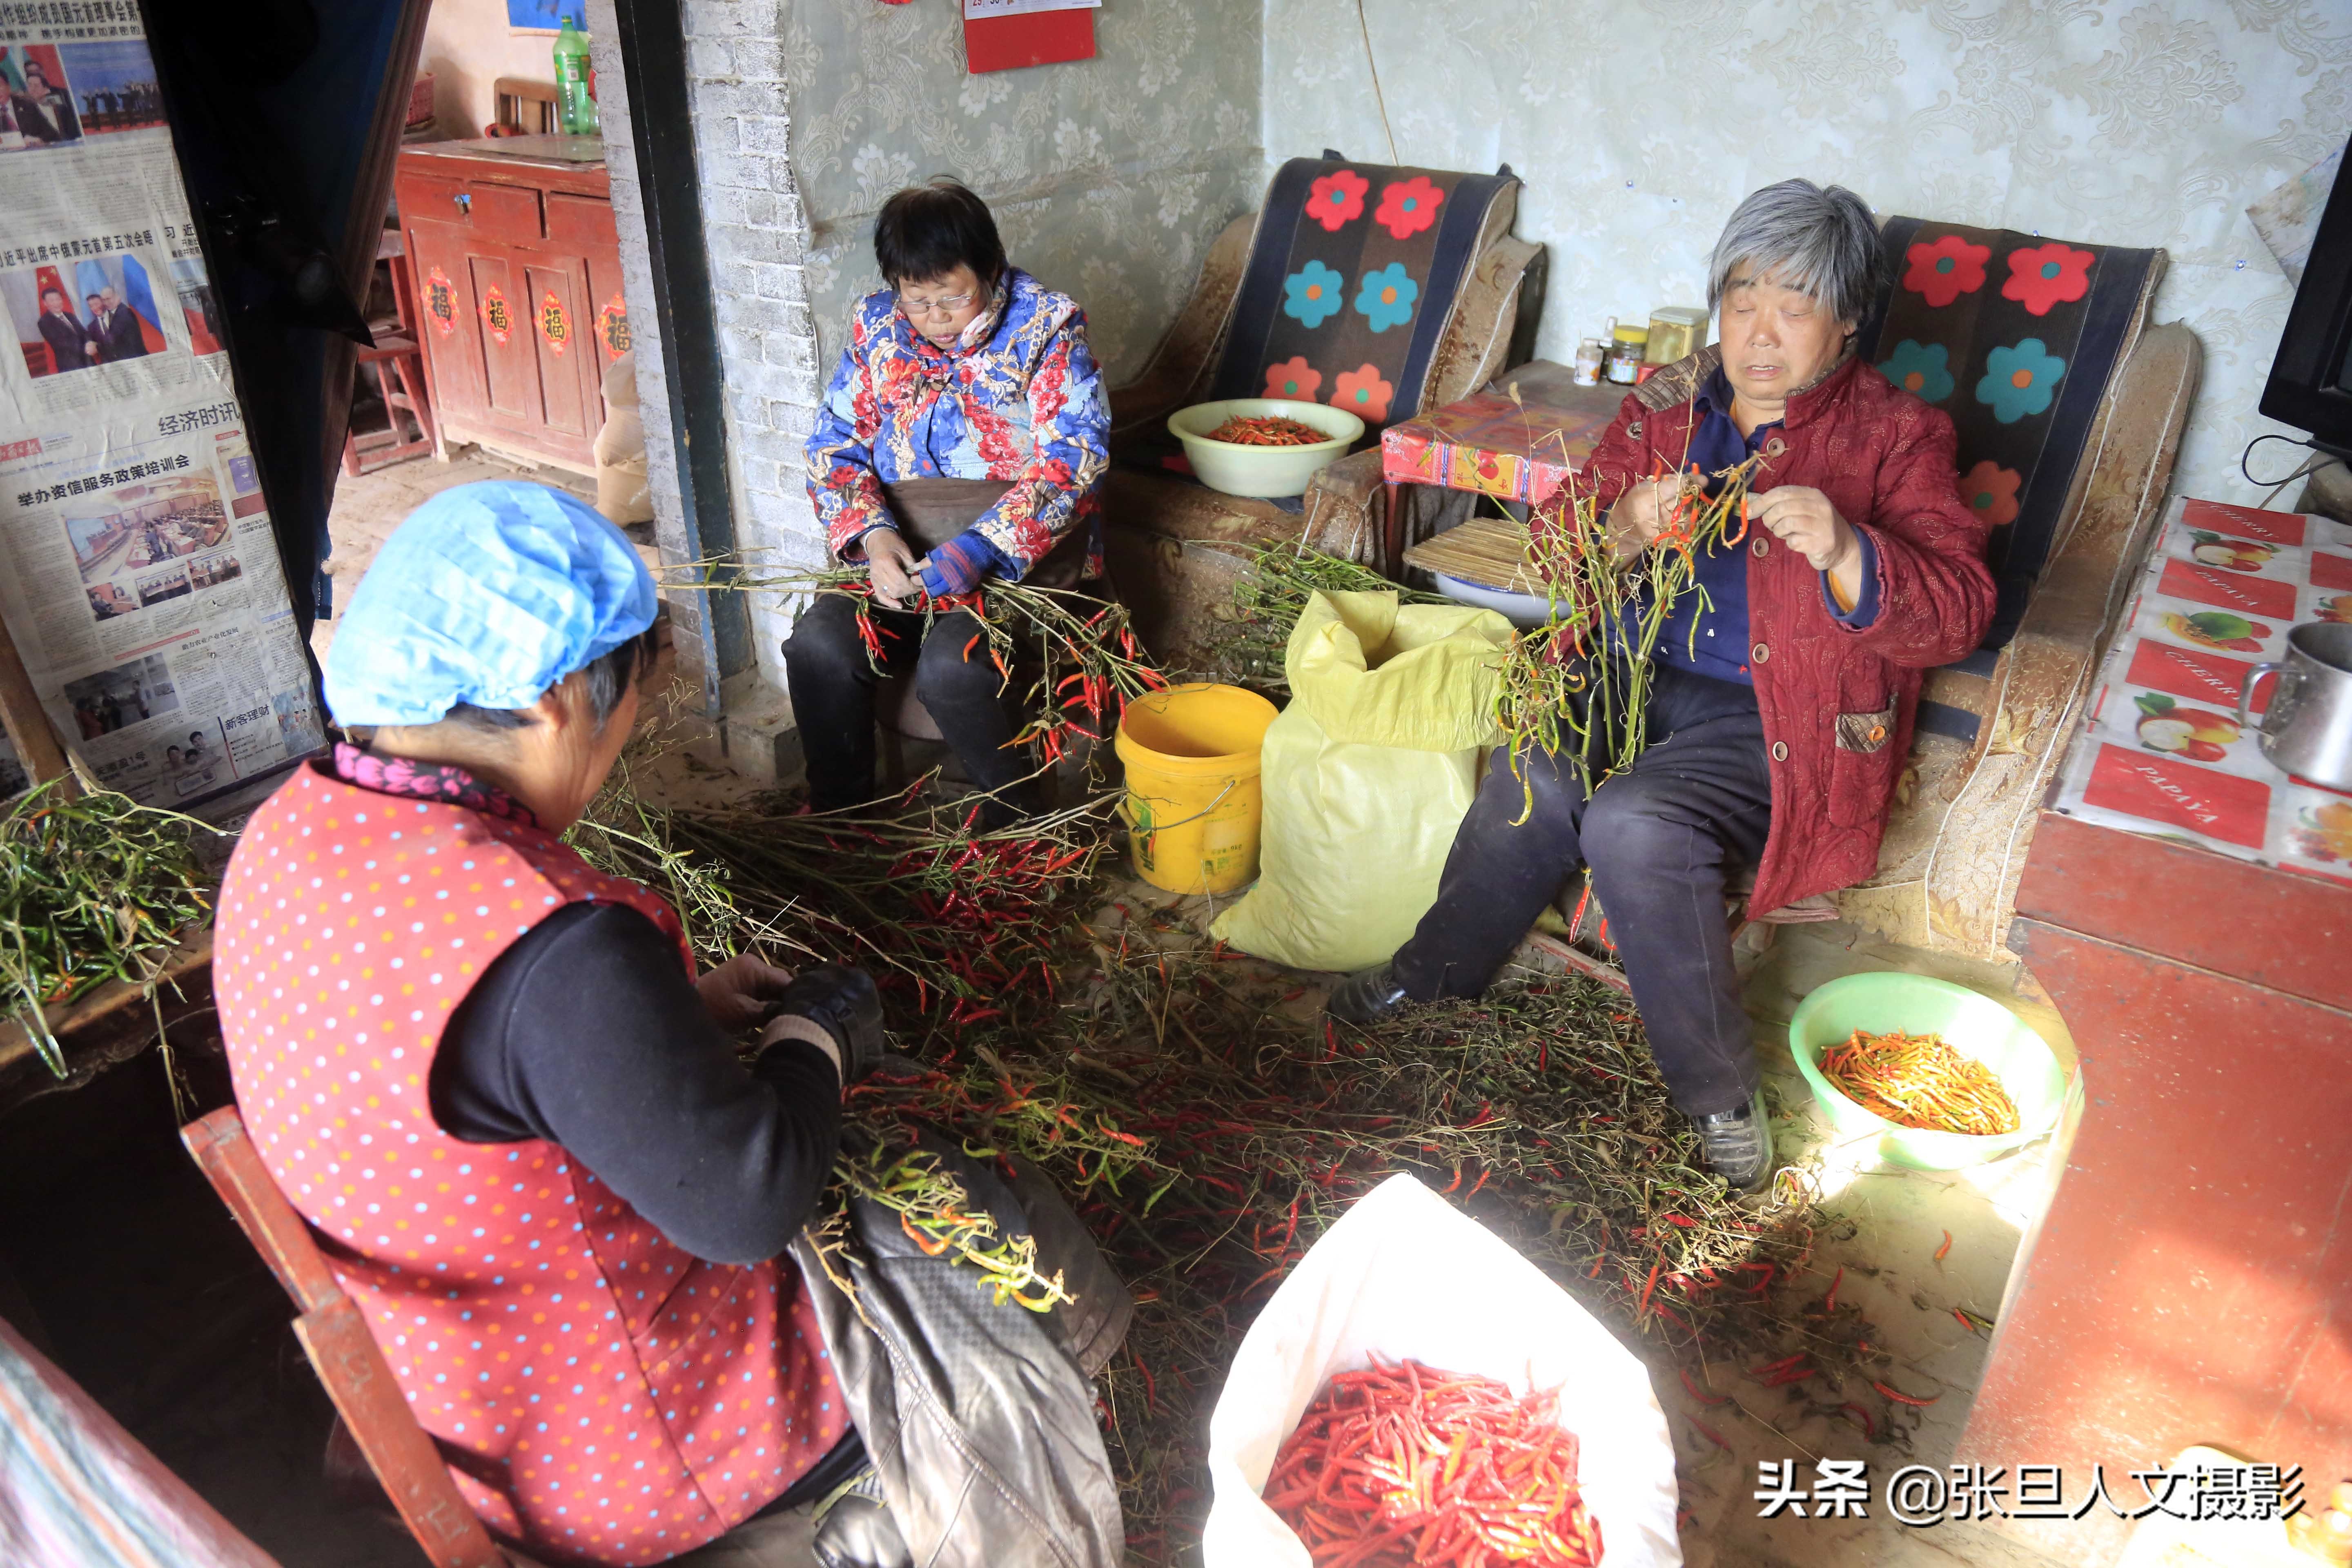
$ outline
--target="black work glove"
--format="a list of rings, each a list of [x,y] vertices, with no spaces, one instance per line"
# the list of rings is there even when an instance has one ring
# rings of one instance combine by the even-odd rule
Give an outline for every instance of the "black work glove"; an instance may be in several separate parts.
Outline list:
[[[860,1080],[880,1065],[886,1052],[879,993],[872,978],[860,969],[824,962],[801,971],[769,1006],[763,1024],[786,1014],[807,1018],[823,1026],[837,1047],[844,1086]]]

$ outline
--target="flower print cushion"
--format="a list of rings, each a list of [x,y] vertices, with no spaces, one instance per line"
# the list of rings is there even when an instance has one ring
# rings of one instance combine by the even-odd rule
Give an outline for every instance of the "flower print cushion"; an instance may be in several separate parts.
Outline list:
[[[1214,398],[1271,396],[1311,399],[1354,412],[1373,430],[1417,411],[1433,353],[1458,292],[1500,203],[1516,203],[1516,178],[1300,158],[1284,164],[1270,186],[1211,393]]]
[[[1988,647],[2006,642],[2046,558],[2051,539],[2109,377],[2136,338],[2147,295],[2162,271],[2158,254],[1896,216],[1885,226],[1895,279],[1879,311],[1863,327],[1859,352],[1894,384],[1951,415],[1958,433],[1961,500],[1994,526],[1990,559],[2001,586],[2001,605]]]

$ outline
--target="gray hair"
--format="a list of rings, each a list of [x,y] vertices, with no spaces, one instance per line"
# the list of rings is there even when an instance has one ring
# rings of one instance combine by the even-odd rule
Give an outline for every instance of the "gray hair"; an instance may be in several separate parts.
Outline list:
[[[1707,306],[1715,310],[1729,288],[1768,278],[1815,299],[1838,320],[1859,321],[1867,315],[1890,272],[1879,229],[1866,203],[1850,189],[1796,178],[1759,189],[1742,201],[1729,217],[1711,255]]]

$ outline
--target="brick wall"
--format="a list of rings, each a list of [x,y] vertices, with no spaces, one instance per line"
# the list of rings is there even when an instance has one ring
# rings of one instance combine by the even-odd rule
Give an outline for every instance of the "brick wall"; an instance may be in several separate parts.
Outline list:
[[[815,336],[802,271],[809,228],[787,156],[789,95],[783,74],[782,0],[685,0],[688,62],[705,236],[719,325],[727,403],[731,496],[738,545],[760,563],[800,565],[823,560],[823,540],[802,483],[801,452],[822,388]],[[667,560],[688,558],[645,231],[643,195],[634,155],[624,73],[602,45],[616,36],[611,0],[588,0],[589,21],[598,54],[598,90],[634,335],[657,536]],[[780,690],[783,685],[780,645],[789,626],[783,604],[762,595],[752,605],[752,640],[761,675]]]

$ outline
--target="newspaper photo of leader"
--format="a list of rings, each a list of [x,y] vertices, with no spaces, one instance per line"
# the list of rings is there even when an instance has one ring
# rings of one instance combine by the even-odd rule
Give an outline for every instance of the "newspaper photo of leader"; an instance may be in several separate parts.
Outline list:
[[[0,133],[0,150],[35,149],[79,142],[83,130],[58,46],[16,44],[0,47],[0,89],[5,92],[13,130]]]
[[[146,357],[169,348],[152,279],[156,276],[152,264],[130,252],[66,263],[47,264],[0,273],[0,293],[17,334],[27,368],[36,378]]]

